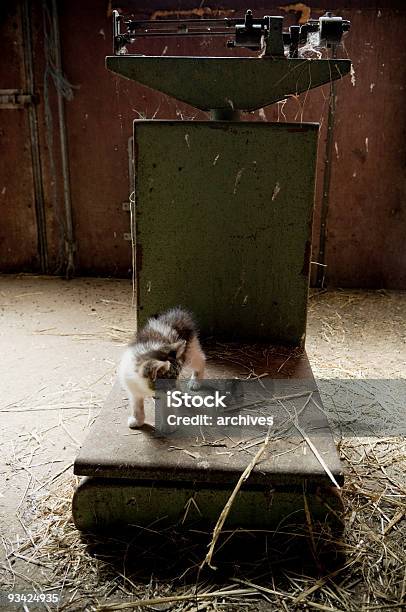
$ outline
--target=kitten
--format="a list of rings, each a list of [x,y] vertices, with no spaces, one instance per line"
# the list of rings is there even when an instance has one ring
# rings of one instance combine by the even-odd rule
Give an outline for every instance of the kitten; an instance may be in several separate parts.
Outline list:
[[[193,374],[189,384],[191,389],[199,389],[199,381],[204,377],[205,359],[198,337],[197,329],[191,314],[185,310],[178,307],[169,310],[148,320],[144,328],[137,333],[134,341],[130,343],[123,356],[119,368],[119,378],[122,386],[128,393],[132,414],[128,419],[128,427],[133,428],[141,427],[144,423],[145,418],[144,405],[144,398],[154,396],[155,381],[162,378],[171,379],[177,379],[184,365],[190,365],[193,369]]]

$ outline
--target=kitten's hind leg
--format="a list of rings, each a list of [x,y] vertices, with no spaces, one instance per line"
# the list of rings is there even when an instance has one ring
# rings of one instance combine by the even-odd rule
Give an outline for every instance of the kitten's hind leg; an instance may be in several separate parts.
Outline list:
[[[128,428],[135,429],[140,427],[144,424],[145,418],[144,403],[144,399],[141,397],[130,397],[130,405],[133,413],[134,414],[128,417]]]
[[[195,337],[190,341],[188,349],[187,360],[193,370],[192,376],[189,382],[189,388],[192,390],[197,390],[200,388],[201,382],[204,377],[205,363],[205,356],[202,349],[199,341],[197,337]]]

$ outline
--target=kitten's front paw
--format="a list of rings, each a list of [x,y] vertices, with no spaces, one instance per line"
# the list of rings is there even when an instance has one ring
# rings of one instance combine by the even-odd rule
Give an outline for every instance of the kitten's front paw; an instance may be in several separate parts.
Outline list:
[[[128,419],[128,427],[132,429],[136,429],[140,428],[144,424],[144,420],[138,419],[137,418],[133,416],[129,416]]]
[[[200,389],[201,387],[201,381],[200,381],[196,378],[193,377],[189,380],[188,387],[191,391],[196,391]]]

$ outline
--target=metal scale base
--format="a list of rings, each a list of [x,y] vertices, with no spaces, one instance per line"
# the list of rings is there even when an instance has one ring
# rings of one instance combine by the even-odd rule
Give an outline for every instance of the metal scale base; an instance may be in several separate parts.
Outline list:
[[[208,35],[214,26],[222,36],[235,28],[233,46],[262,50],[258,57],[210,57],[152,56],[121,54],[125,45],[168,28],[178,35],[180,22],[135,22],[113,11],[114,56],[106,57],[106,66],[111,71],[211,113],[212,121],[135,121],[134,126],[136,266],[138,324],[142,326],[150,315],[178,304],[190,309],[196,316],[203,338],[251,343],[221,346],[221,352],[208,349],[207,379],[247,378],[248,374],[273,378],[275,394],[285,398],[282,403],[274,402],[269,410],[299,417],[286,436],[274,435],[262,462],[256,466],[235,499],[225,526],[253,528],[309,522],[309,509],[312,519],[337,524],[341,507],[339,488],[343,481],[342,468],[304,349],[318,133],[318,125],[237,121],[240,111],[251,111],[344,77],[351,69],[350,60],[298,58],[298,45],[307,43],[309,33],[316,32],[334,51],[350,23],[329,14],[283,33],[281,16],[254,19],[250,10],[243,19],[185,21],[186,30],[194,35]],[[197,524],[214,525],[238,480],[259,448],[260,440],[253,439],[245,429],[223,437],[220,444],[194,444],[192,438],[154,436],[153,411],[146,415],[149,425],[136,432],[127,428],[127,401],[116,384],[75,462],[74,473],[84,477],[73,498],[73,516],[77,528],[87,532],[131,525]],[[278,344],[299,347],[295,349],[278,348]]]
[[[133,525],[146,526],[150,524],[195,526],[203,522],[206,528],[214,525],[240,476],[259,448],[261,435],[251,440],[245,429],[217,441],[216,445],[203,446],[190,439],[154,437],[153,411],[147,409],[147,425],[139,431],[127,428],[127,401],[117,383],[98,417],[74,464],[74,473],[84,477],[76,491],[73,501],[73,518],[78,529],[89,533]],[[236,497],[225,527],[258,528],[271,528],[279,525],[306,524],[305,506],[306,502],[312,518],[339,528],[340,523],[337,517],[342,509],[339,489],[333,485],[323,466],[301,434],[293,426],[290,435],[270,441],[269,458],[258,464]],[[247,368],[236,364],[244,362],[260,376],[266,372],[275,378],[276,397],[298,396],[283,402],[289,413],[299,412],[299,425],[313,443],[339,485],[343,482],[342,466],[323,411],[320,397],[305,353],[276,347],[266,349],[258,345],[229,345],[225,352],[222,344],[221,359],[209,349],[207,376],[213,378],[247,377]],[[270,409],[274,415],[279,406],[276,401]]]

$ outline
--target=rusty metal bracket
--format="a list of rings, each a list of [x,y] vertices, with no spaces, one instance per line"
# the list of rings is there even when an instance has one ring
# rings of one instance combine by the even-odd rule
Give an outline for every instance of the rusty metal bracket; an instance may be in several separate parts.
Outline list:
[[[37,96],[27,93],[22,90],[16,89],[0,89],[0,109],[23,109],[28,106],[32,104],[36,104],[38,100]]]

